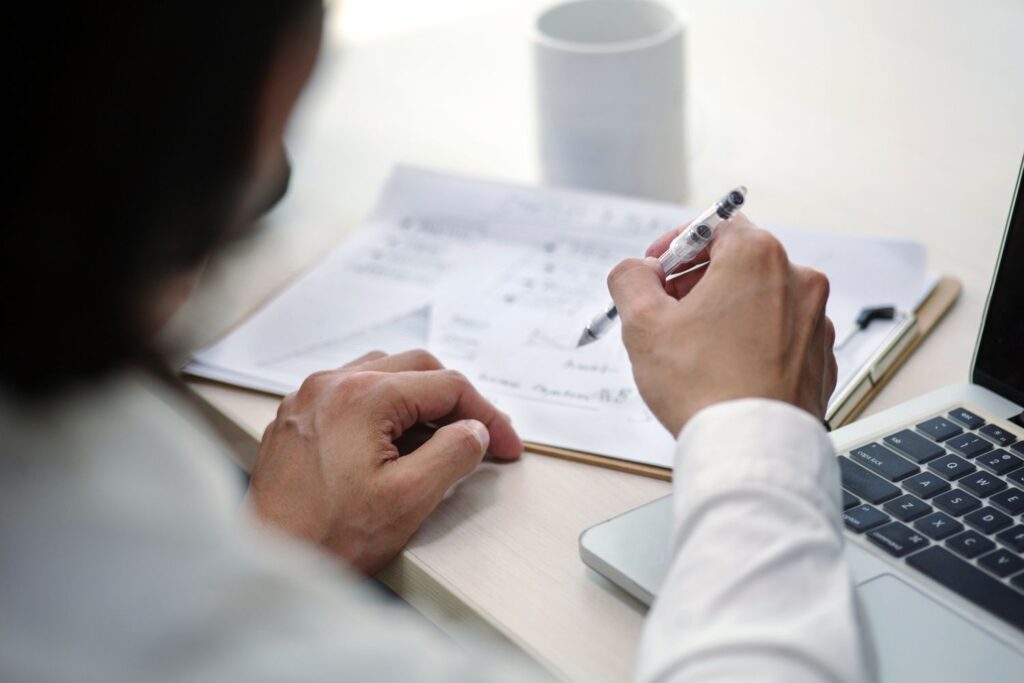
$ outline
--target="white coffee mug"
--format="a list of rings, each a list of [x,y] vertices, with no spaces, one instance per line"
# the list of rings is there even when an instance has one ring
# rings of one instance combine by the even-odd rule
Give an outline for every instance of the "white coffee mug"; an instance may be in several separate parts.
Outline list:
[[[675,201],[684,199],[683,124],[683,26],[674,12],[655,0],[571,0],[547,9],[537,18],[534,51],[541,166],[546,183]]]

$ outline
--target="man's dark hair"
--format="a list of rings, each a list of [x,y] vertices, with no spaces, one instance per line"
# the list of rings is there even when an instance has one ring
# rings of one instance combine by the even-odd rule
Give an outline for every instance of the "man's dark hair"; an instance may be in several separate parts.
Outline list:
[[[0,335],[0,385],[22,396],[45,396],[73,383],[93,378],[150,354],[144,301],[165,278],[199,264],[204,256],[242,226],[233,225],[253,149],[258,101],[274,51],[284,34],[309,12],[320,8],[317,0],[114,0],[105,2],[59,0],[43,3],[20,3],[18,16],[5,18],[3,34],[5,102],[14,119],[4,130],[14,153],[7,166],[9,194],[0,208],[7,213],[2,237],[3,331]]]

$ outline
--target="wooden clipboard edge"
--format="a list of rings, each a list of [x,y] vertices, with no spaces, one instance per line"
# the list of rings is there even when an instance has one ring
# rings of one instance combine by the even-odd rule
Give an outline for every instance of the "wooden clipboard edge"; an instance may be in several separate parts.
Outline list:
[[[848,414],[841,424],[853,422],[864,410],[909,357],[945,316],[959,297],[962,287],[958,279],[948,276],[942,276],[929,295],[915,311],[918,325],[917,333],[901,354],[895,359],[888,369]],[[527,452],[553,457],[671,482],[671,469],[540,444],[529,442],[525,444]]]
[[[918,325],[917,333],[895,360],[840,423],[831,425],[833,429],[843,426],[856,420],[923,341],[945,316],[959,297],[962,287],[957,279],[950,276],[942,276],[930,294],[915,311]]]
[[[525,442],[524,447],[527,452],[553,457],[627,473],[668,481],[672,480],[672,469],[645,464],[584,452],[566,449],[533,442]]]

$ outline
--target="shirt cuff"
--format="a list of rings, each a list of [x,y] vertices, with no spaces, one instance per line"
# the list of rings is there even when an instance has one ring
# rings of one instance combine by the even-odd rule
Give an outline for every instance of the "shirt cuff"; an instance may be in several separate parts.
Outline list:
[[[837,513],[841,507],[838,468],[833,445],[822,423],[804,411],[781,401],[757,398],[720,402],[702,410],[691,418],[679,436],[674,461],[674,487],[677,503],[721,492],[726,488],[752,485],[786,490],[839,517]]]

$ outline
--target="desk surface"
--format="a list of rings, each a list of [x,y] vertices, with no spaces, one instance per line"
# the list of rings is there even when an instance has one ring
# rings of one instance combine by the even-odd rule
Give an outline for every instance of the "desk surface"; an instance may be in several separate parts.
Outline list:
[[[685,2],[689,193],[697,204],[739,181],[751,187],[753,221],[910,238],[926,243],[932,268],[956,277],[965,284],[961,301],[869,408],[872,412],[941,385],[965,380],[1024,142],[1024,6],[1014,0],[844,3],[695,0]],[[368,40],[345,39],[336,28],[345,16],[332,18],[321,66],[294,122],[290,143],[296,168],[290,197],[270,216],[262,238],[239,246],[213,264],[195,299],[176,322],[180,329],[201,330],[200,342],[220,335],[352,230],[367,215],[393,163],[402,162],[526,183],[538,179],[529,42],[530,21],[540,1],[497,1],[427,28]],[[381,578],[426,614],[488,623],[550,669],[571,680],[623,681],[629,678],[644,609],[581,565],[575,543],[582,529],[670,491],[669,484],[529,454],[515,465],[486,464],[445,501]],[[256,439],[275,412],[276,400],[234,389],[195,382],[194,389],[231,422]],[[721,26],[733,27],[724,41]]]

